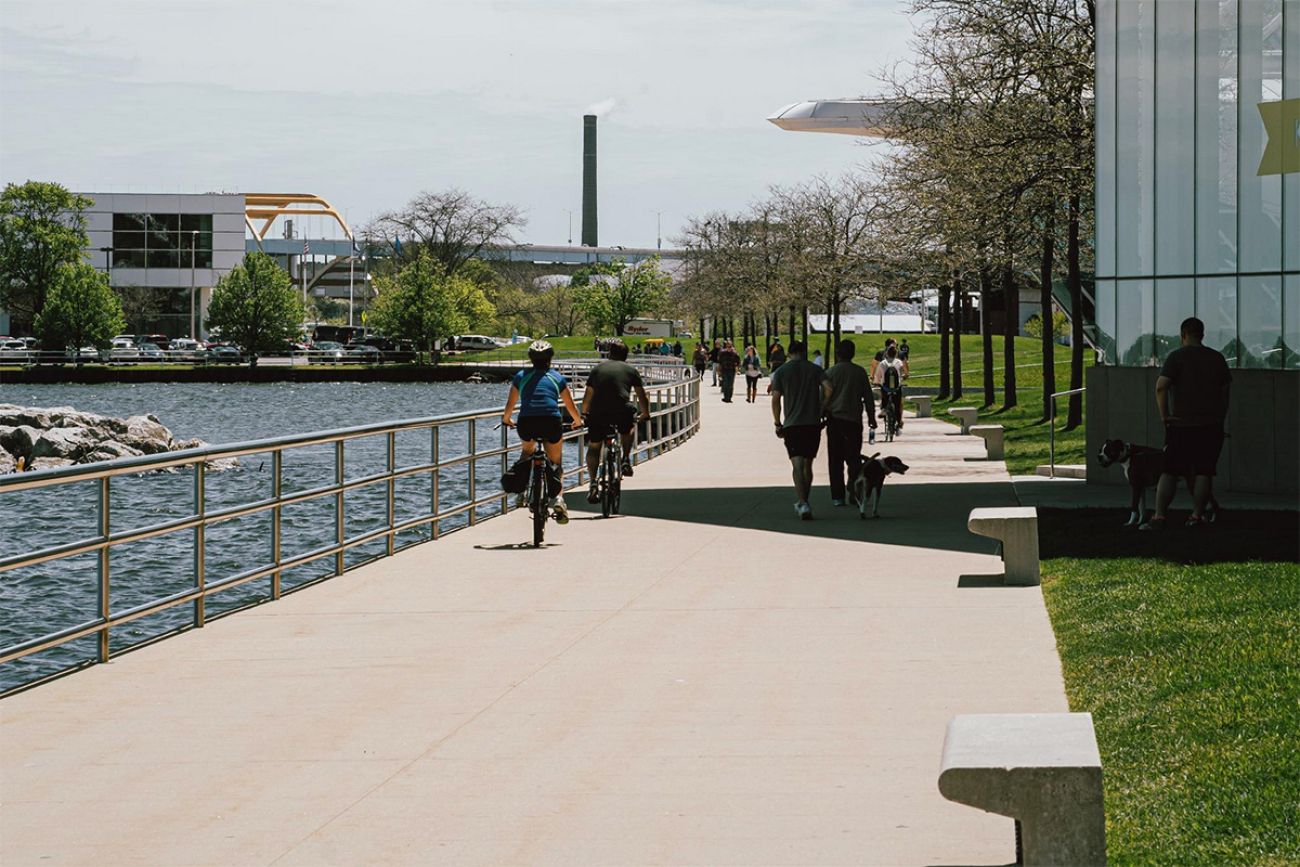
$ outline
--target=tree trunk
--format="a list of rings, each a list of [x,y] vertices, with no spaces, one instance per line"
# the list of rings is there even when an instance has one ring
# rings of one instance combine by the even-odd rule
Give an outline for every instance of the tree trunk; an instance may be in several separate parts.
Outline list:
[[[802,310],[801,335],[801,339],[805,346],[805,352],[807,349],[809,330],[809,307],[805,305]]]
[[[789,338],[787,342],[787,350],[789,343],[793,343],[796,338],[795,311],[794,305],[790,305],[788,312],[788,330]]]
[[[824,363],[828,360],[833,357],[832,352],[834,307],[835,303],[833,298],[828,298],[826,312],[826,319],[824,329],[823,351]]]
[[[986,262],[981,264],[979,272],[980,329],[981,337],[983,375],[982,376],[984,406],[991,406],[996,402],[994,375],[994,351],[990,317],[990,299],[992,291],[992,276],[990,266]]]
[[[956,300],[956,314],[952,319],[952,400],[959,400],[963,395],[961,351],[961,335],[965,319],[965,298],[959,278],[954,280],[953,288]]]
[[[938,330],[940,343],[939,360],[939,391],[937,397],[939,401],[947,400],[950,393],[950,369],[949,348],[950,336],[949,332],[951,316],[950,307],[951,289],[945,285],[939,288]]]
[[[837,348],[842,338],[841,317],[842,297],[837,293],[834,298],[833,310],[834,320],[834,344]]]
[[[1067,285],[1070,297],[1071,311],[1071,371],[1070,386],[1071,390],[1083,387],[1084,367],[1083,304],[1080,265],[1080,217],[1080,199],[1077,194],[1070,197],[1067,249]],[[1070,395],[1066,428],[1072,430],[1083,424],[1083,394]]]
[[[1049,215],[1044,232],[1040,266],[1040,315],[1042,322],[1041,344],[1042,358],[1042,416],[1045,421],[1049,416],[1049,407],[1052,393],[1056,391],[1054,363],[1054,339],[1052,293],[1052,278],[1054,266],[1054,217]]]
[[[1002,264],[1002,286],[1004,294],[1004,391],[1003,408],[1011,408],[1017,405],[1015,338],[1018,331],[1018,291],[1015,283],[1013,267],[1009,257]]]

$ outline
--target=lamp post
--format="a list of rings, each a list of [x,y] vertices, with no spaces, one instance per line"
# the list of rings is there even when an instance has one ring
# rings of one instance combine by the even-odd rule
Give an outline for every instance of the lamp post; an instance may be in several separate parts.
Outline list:
[[[191,281],[190,304],[190,323],[189,334],[191,341],[196,341],[196,263],[195,259],[198,230],[191,230]]]
[[[108,276],[110,286],[111,288],[112,255],[114,248],[110,246],[100,247],[99,250],[105,253],[106,259],[106,272]]]
[[[566,213],[568,216],[568,245],[572,247],[572,219],[573,211],[570,209],[565,209]]]
[[[353,325],[354,299],[354,270],[357,248],[355,241],[353,239],[349,261],[349,286],[348,323],[350,327]]]
[[[661,222],[662,210],[656,210],[656,249],[662,250],[662,241]]]

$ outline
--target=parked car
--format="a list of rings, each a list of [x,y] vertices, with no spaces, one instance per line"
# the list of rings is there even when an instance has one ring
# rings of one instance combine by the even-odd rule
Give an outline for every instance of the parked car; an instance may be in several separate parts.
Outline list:
[[[107,353],[107,360],[111,363],[137,363],[141,356],[133,338],[129,336],[114,337]]]
[[[161,347],[153,343],[147,342],[138,345],[139,356],[141,360],[150,361],[162,361],[167,358]]]
[[[33,352],[23,339],[11,338],[0,343],[0,362],[17,363],[27,363],[33,359]]]
[[[314,344],[309,351],[308,363],[339,363],[346,360],[346,350],[342,344],[332,341],[322,341]]]
[[[169,348],[170,338],[164,334],[140,334],[135,337],[137,345],[152,344],[165,351]]]
[[[234,363],[236,364],[244,362],[244,357],[238,347],[230,344],[217,344],[210,347],[207,351],[207,360],[211,363]]]
[[[499,349],[502,344],[495,338],[483,335],[462,335],[455,338],[455,349],[459,351],[477,351]]]
[[[202,357],[205,347],[199,341],[188,338],[176,338],[171,340],[166,351],[169,357],[176,360],[196,360]]]
[[[411,362],[416,360],[417,354],[414,344],[408,340],[399,340],[378,335],[372,335],[350,343],[348,347],[367,345],[373,347],[379,351],[381,355],[380,360],[392,362]]]
[[[383,359],[381,351],[377,347],[367,344],[349,344],[346,348],[346,361],[358,363],[381,363]]]

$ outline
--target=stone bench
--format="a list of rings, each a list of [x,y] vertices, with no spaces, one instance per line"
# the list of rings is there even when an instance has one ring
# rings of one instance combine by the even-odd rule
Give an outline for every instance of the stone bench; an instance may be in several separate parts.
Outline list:
[[[916,418],[927,418],[931,417],[931,407],[932,397],[927,395],[908,396],[907,400],[916,404]]]
[[[1107,862],[1101,764],[1091,716],[1087,713],[1044,713],[1040,714],[980,714],[955,716],[949,723],[944,744],[938,786],[945,799],[1016,819],[1018,865],[1103,865]]]
[[[983,438],[986,449],[986,458],[990,460],[1004,460],[1004,430],[1003,425],[972,425],[969,430],[970,434]]]
[[[973,407],[955,407],[948,410],[949,414],[957,418],[961,423],[961,434],[967,434],[970,432],[970,426],[976,422],[978,414],[978,410]]]
[[[1001,555],[1004,565],[1004,584],[1023,586],[1034,586],[1040,583],[1037,515],[1035,507],[973,508],[968,518],[968,529],[975,534],[997,539],[1001,542]]]

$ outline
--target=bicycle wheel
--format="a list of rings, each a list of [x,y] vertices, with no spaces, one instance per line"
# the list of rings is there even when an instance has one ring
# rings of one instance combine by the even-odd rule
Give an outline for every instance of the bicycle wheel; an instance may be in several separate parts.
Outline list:
[[[612,450],[607,444],[604,449],[604,458],[603,462],[604,476],[601,494],[602,516],[608,518],[615,509],[614,497],[617,475],[617,468]]]
[[[886,409],[886,425],[885,438],[886,442],[892,442],[894,438],[895,428],[896,423],[895,420],[893,407],[891,402]]]
[[[546,484],[544,463],[538,462],[533,465],[532,482],[532,494],[530,498],[530,507],[532,512],[533,532],[533,547],[540,547],[544,537],[544,529],[547,516],[546,498]]]

